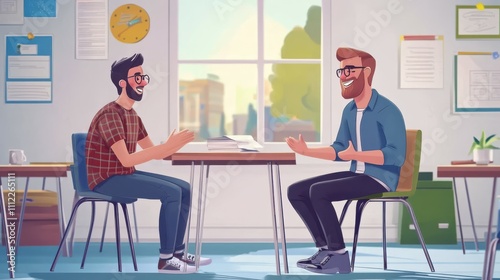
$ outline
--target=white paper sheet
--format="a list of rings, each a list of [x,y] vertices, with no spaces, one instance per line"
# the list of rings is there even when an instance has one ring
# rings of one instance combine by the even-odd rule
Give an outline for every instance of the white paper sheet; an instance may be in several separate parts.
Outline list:
[[[439,39],[425,40],[414,39],[410,40],[401,40],[400,61],[400,88],[443,88],[444,65],[443,52],[443,40]]]
[[[8,79],[50,79],[50,56],[34,56],[28,55],[26,56],[8,56]]]
[[[27,101],[31,102],[36,101],[51,101],[52,83],[50,82],[6,82],[6,94],[7,100],[12,101]]]
[[[108,59],[108,0],[76,0],[76,59]]]
[[[0,24],[24,24],[24,0],[0,0]]]

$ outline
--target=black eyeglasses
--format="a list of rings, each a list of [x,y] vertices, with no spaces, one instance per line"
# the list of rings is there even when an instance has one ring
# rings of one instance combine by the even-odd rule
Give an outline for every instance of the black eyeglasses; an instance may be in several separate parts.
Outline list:
[[[149,83],[150,79],[150,77],[146,74],[142,75],[137,73],[138,74],[136,74],[132,76],[126,77],[129,78],[134,78],[136,83],[139,84],[144,80],[148,83]]]
[[[350,76],[351,72],[355,72],[356,71],[352,69],[363,69],[367,67],[357,66],[347,65],[349,66],[343,67],[345,68],[340,68],[336,70],[336,75],[340,78],[342,74],[343,73],[345,77],[346,77]]]

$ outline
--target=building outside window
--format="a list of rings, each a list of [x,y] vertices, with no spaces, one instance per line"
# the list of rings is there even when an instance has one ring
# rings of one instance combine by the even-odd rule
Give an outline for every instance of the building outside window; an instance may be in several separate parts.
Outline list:
[[[325,28],[325,22],[329,22],[331,11],[328,0],[219,0],[213,1],[191,0],[177,0],[171,2],[170,53],[170,88],[175,89],[170,96],[171,123],[174,127],[192,129],[196,135],[195,142],[205,142],[206,138],[233,134],[249,134],[262,143],[283,143],[286,136],[297,137],[300,132],[308,142],[324,142],[330,131],[323,121],[331,105],[324,101],[329,101],[330,83],[331,53],[329,27]]]

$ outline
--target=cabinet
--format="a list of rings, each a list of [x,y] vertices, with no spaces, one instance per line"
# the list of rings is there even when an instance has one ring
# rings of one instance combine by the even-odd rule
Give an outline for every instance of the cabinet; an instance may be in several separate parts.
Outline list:
[[[453,194],[452,181],[418,180],[417,189],[414,195],[407,200],[412,206],[426,244],[457,244],[456,230],[455,213]],[[403,205],[400,207],[400,215],[399,240],[401,244],[419,244],[419,240],[410,215]],[[419,179],[424,178],[419,175]]]

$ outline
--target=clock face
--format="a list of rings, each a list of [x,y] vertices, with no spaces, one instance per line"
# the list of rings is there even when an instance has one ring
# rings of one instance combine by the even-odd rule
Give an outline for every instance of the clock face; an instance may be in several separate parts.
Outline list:
[[[110,29],[112,34],[118,41],[126,43],[135,43],[140,41],[148,34],[150,26],[150,19],[146,10],[139,6],[134,4],[128,4],[117,7],[110,17]]]

